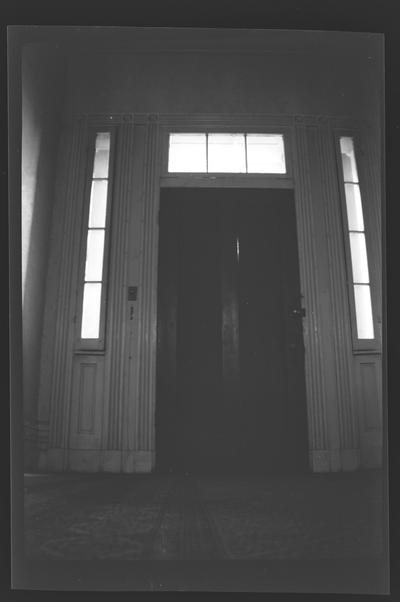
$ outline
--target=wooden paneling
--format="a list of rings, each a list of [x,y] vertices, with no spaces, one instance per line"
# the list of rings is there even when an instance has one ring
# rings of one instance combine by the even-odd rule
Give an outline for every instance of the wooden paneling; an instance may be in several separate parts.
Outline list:
[[[71,411],[70,440],[69,448],[73,449],[99,449],[101,433],[104,392],[104,359],[102,356],[78,355],[74,359],[73,375],[72,380]]]
[[[94,434],[94,420],[96,404],[96,382],[97,364],[91,363],[80,363],[80,369],[79,382],[77,394],[78,404],[77,434]]]
[[[360,430],[361,448],[361,464],[365,467],[377,467],[382,464],[383,422],[382,399],[382,364],[380,355],[359,355],[354,358],[354,366],[357,382],[358,414]]]
[[[382,421],[380,409],[380,395],[378,383],[378,373],[379,369],[376,361],[361,361],[359,365],[361,385],[360,392],[363,405],[362,412],[363,425],[365,430],[375,430],[381,427]]]

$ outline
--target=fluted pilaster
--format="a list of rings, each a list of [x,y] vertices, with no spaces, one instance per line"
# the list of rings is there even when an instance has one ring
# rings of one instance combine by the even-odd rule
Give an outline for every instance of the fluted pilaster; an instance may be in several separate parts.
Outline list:
[[[296,159],[294,163],[297,222],[299,243],[300,275],[304,305],[306,309],[306,318],[304,322],[305,364],[309,434],[309,447],[310,451],[327,449],[326,385],[321,345],[319,323],[317,265],[316,261],[318,250],[315,239],[315,229],[319,227],[314,218],[313,211],[313,199],[311,193],[311,185],[310,164],[307,140],[307,126],[304,120],[298,116],[295,121],[295,145]]]
[[[341,450],[357,448],[359,444],[358,439],[357,420],[353,390],[351,370],[352,366],[352,340],[351,336],[346,267],[343,240],[343,226],[340,205],[340,196],[338,185],[334,139],[327,119],[320,119],[318,140],[320,161],[320,171],[322,198],[324,209],[324,214],[329,271],[330,294],[332,313],[331,317],[334,353],[334,364],[333,369],[336,381],[337,401]]]
[[[121,120],[117,133],[112,192],[112,200],[110,262],[108,281],[107,316],[106,349],[107,349],[108,401],[106,405],[107,423],[107,435],[106,449],[111,450],[120,450],[123,446],[123,433],[126,417],[126,405],[129,401],[126,394],[126,345],[129,318],[128,311],[128,284],[127,273],[128,269],[129,211],[132,198],[133,178],[132,164],[133,160],[134,127],[132,116],[126,115]]]
[[[158,145],[159,131],[157,116],[151,114],[147,127],[145,150],[144,181],[143,196],[143,235],[140,280],[139,310],[139,385],[138,408],[138,427],[137,450],[154,451],[154,423],[155,401],[156,367],[157,302],[158,224],[159,196],[159,162],[158,157],[159,149]]]
[[[60,197],[56,206],[57,218],[63,225],[58,286],[56,297],[56,314],[54,338],[54,361],[51,374],[50,401],[50,418],[49,447],[54,448],[66,448],[68,444],[69,414],[69,405],[72,375],[72,356],[71,349],[73,345],[73,318],[74,306],[71,302],[71,293],[74,289],[80,243],[80,226],[81,212],[77,206],[77,200],[82,198],[84,182],[84,171],[86,164],[86,123],[82,120],[78,120],[73,124],[70,138],[67,142],[69,151],[65,169],[68,176],[65,181],[65,190]]]

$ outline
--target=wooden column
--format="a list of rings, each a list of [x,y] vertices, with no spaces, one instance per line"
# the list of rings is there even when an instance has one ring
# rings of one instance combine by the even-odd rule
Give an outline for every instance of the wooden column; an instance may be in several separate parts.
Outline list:
[[[313,194],[313,174],[315,167],[311,162],[310,151],[310,128],[314,127],[311,120],[301,117],[295,117],[295,151],[294,170],[297,222],[299,246],[300,278],[306,316],[304,320],[305,365],[309,435],[309,446],[310,468],[314,471],[329,471],[331,467],[330,462],[330,450],[329,423],[331,417],[335,422],[335,417],[330,415],[328,405],[330,401],[328,377],[332,367],[327,360],[324,350],[325,340],[322,325],[321,305],[327,298],[327,293],[322,285],[320,264],[321,256],[321,241],[317,234],[321,227],[318,215],[313,206],[321,200]]]
[[[76,277],[80,244],[80,231],[81,213],[77,207],[77,199],[82,199],[84,182],[84,169],[86,165],[86,122],[80,119],[74,121],[70,131],[62,140],[67,150],[67,157],[62,150],[61,155],[66,161],[65,165],[60,166],[64,176],[56,196],[53,225],[52,257],[56,256],[57,260],[50,265],[48,280],[48,295],[45,309],[54,313],[55,318],[51,325],[55,328],[49,333],[49,321],[45,325],[45,336],[47,344],[42,359],[39,416],[39,422],[41,426],[41,442],[40,467],[46,470],[65,470],[68,462],[67,454],[69,430],[69,404],[72,381],[72,353],[74,333],[74,306],[71,302],[71,291],[75,291]],[[48,436],[47,453],[45,438],[48,423]]]
[[[343,225],[341,213],[334,141],[328,118],[320,118],[318,133],[318,155],[320,159],[318,170],[321,186],[321,200],[324,210],[324,227],[326,234],[326,240],[328,259],[329,286],[331,303],[331,321],[334,362],[331,369],[335,373],[337,397],[337,405],[340,439],[340,455],[338,461],[342,470],[351,470],[357,468],[359,464],[359,444],[352,369],[352,348],[351,327],[347,283],[347,276],[343,240]]]
[[[121,116],[117,134],[117,143],[114,170],[114,183],[112,195],[111,243],[109,260],[110,264],[108,284],[106,348],[107,352],[104,415],[104,423],[102,439],[102,469],[106,471],[120,472],[126,459],[126,454],[123,462],[123,453],[127,446],[126,440],[128,429],[133,427],[127,421],[128,404],[126,376],[128,360],[127,353],[127,340],[129,331],[128,274],[129,215],[133,192],[133,160],[134,130],[133,115],[127,114]]]
[[[154,417],[155,411],[156,361],[157,309],[158,218],[159,204],[159,130],[158,119],[156,115],[149,115],[146,130],[143,199],[142,251],[140,266],[140,276],[138,312],[139,317],[138,338],[139,361],[138,380],[138,436],[136,449],[140,454],[141,462],[137,453],[138,470],[148,471],[154,466],[155,446]]]

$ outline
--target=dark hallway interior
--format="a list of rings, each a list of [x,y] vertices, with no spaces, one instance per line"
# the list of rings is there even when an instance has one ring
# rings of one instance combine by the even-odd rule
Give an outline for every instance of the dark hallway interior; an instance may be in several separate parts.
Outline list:
[[[307,433],[304,370],[304,357],[295,210],[293,190],[257,189],[184,189],[164,189],[161,196],[158,304],[158,370],[156,411],[157,463],[160,472],[277,473],[307,470]]]

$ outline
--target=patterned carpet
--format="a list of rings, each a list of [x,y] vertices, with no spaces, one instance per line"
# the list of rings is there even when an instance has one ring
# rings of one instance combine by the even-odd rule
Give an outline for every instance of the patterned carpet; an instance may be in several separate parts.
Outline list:
[[[378,472],[356,474],[308,475],[297,477],[246,477],[134,475],[49,475],[25,477],[25,552],[28,557],[79,560],[230,560],[374,559],[383,553],[383,509],[382,478]]]

